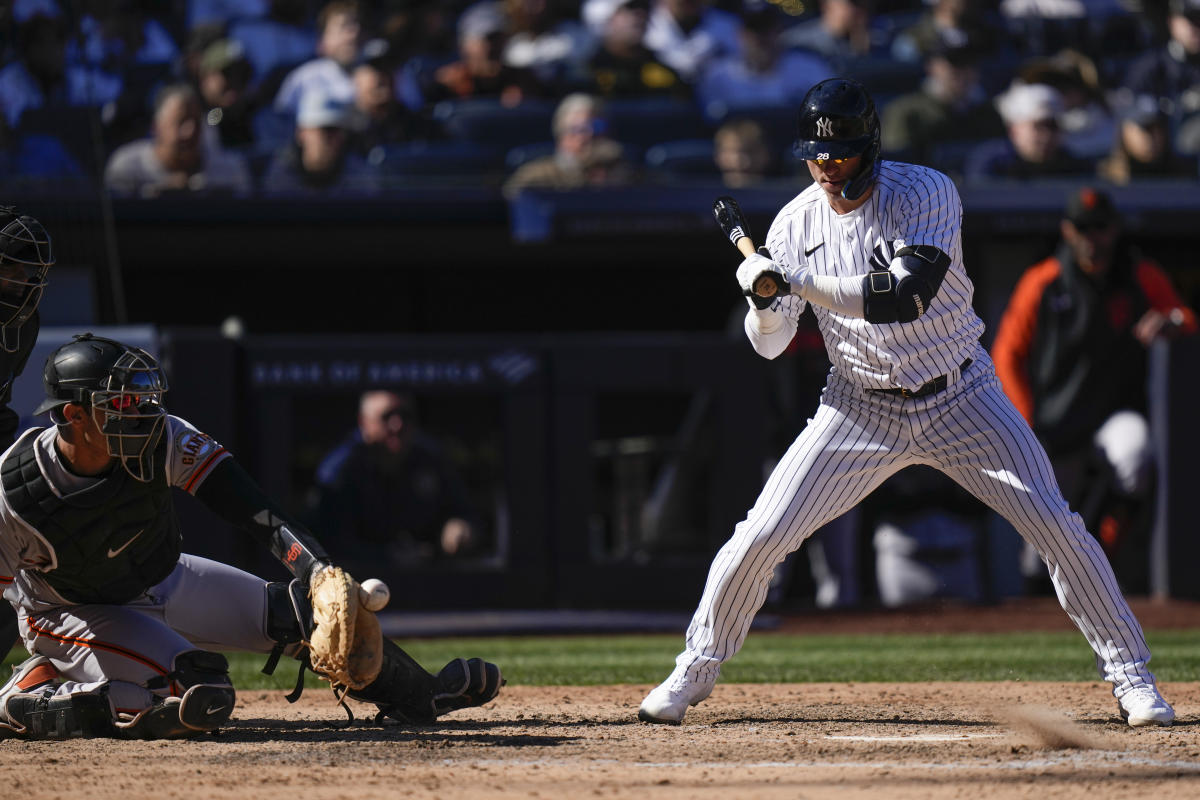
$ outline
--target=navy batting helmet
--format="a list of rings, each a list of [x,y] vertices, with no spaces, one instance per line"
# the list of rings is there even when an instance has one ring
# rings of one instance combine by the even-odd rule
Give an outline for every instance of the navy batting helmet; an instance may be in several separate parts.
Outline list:
[[[842,196],[849,200],[856,200],[867,190],[874,179],[878,163],[881,139],[879,118],[872,97],[861,84],[851,79],[835,78],[818,82],[805,94],[799,114],[799,133],[793,149],[797,157],[806,160],[832,159],[862,157],[860,172],[843,187]]]

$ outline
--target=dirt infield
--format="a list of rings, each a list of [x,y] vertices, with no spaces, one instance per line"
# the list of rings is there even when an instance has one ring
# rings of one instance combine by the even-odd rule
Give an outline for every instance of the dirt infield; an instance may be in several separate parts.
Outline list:
[[[949,800],[953,798],[1188,798],[1200,797],[1200,683],[1166,683],[1162,688],[1180,716],[1172,729],[1130,729],[1121,721],[1106,683],[1009,683],[722,684],[676,728],[637,723],[636,707],[650,686],[560,687],[509,686],[486,708],[457,712],[430,727],[375,726],[367,707],[352,703],[361,720],[346,730],[330,726],[346,719],[328,691],[310,690],[293,706],[275,691],[243,691],[231,725],[217,735],[179,742],[72,741],[48,742],[0,741],[0,782],[13,797],[105,800],[298,797],[307,800],[398,798],[654,798],[658,800],[755,798]],[[869,631],[882,624],[889,630],[991,630],[1071,627],[1056,604],[1036,600],[990,609],[823,614],[786,621],[783,630]],[[1135,610],[1147,628],[1198,627],[1195,604],[1167,606],[1135,602]]]
[[[280,692],[242,692],[232,724],[218,735],[183,742],[0,742],[0,776],[12,797],[77,799],[81,786],[93,800],[274,797],[283,794],[316,800],[412,797],[457,800],[471,798],[873,798],[949,799],[978,794],[990,798],[1189,798],[1200,796],[1200,683],[1164,685],[1181,718],[1173,729],[1130,729],[1120,722],[1106,684],[1001,683],[718,685],[710,699],[691,711],[683,727],[651,726],[636,722],[636,707],[648,686],[568,687],[509,687],[489,707],[454,713],[430,728],[377,727],[369,718],[341,731],[328,725],[345,718],[326,692],[309,690],[297,705],[288,705]]]

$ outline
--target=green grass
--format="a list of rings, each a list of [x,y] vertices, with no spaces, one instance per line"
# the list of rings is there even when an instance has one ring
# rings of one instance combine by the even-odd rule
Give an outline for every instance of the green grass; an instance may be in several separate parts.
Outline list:
[[[1096,681],[1092,653],[1078,633],[815,635],[751,634],[743,650],[722,669],[724,682],[992,681],[997,680],[1050,681]],[[401,641],[406,650],[432,672],[456,656],[479,656],[499,664],[511,685],[591,685],[615,683],[656,683],[667,675],[682,644],[682,635],[642,635],[634,636],[566,636],[426,639]],[[1155,655],[1152,667],[1161,681],[1200,681],[1200,631],[1150,631],[1147,635]],[[296,675],[295,663],[283,658],[274,676],[261,675],[262,655],[230,654],[234,683],[241,689],[292,689]],[[309,673],[306,686],[325,686]],[[7,662],[19,661],[23,654],[12,654]]]

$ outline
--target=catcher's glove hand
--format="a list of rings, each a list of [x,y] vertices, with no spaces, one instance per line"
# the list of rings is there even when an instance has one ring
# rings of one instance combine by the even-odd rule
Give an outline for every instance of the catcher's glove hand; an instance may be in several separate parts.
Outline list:
[[[359,600],[359,583],[339,567],[327,566],[312,575],[309,588],[313,614],[313,630],[309,642],[311,669],[336,687],[361,689],[376,679],[382,666],[382,639],[381,630],[375,614],[362,607]]]
[[[484,705],[496,696],[505,682],[498,666],[478,658],[465,659],[458,658],[445,665],[436,677],[438,686],[432,701],[435,717],[458,709]]]

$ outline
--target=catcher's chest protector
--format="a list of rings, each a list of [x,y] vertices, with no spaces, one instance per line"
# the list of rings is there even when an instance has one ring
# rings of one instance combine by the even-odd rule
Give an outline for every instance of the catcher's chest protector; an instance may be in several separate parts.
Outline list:
[[[138,481],[119,468],[86,489],[60,497],[53,492],[36,459],[35,440],[40,429],[33,429],[22,437],[0,465],[0,478],[7,502],[16,514],[50,543],[58,565],[43,576],[63,598],[75,603],[124,604],[164,579],[173,571],[181,551],[181,536],[165,474],[166,441],[161,442],[155,454],[155,478],[149,482]]]

